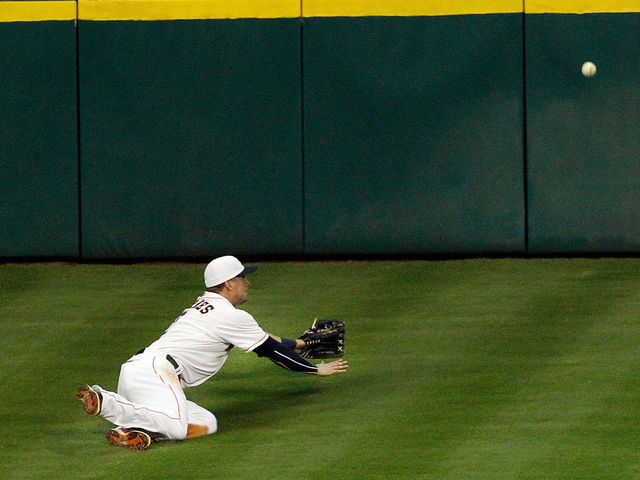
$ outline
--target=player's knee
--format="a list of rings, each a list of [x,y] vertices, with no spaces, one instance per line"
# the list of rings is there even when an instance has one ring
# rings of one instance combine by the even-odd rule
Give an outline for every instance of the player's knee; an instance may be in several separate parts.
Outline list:
[[[212,434],[217,432],[218,426],[216,417],[213,414],[212,417],[210,421],[209,421],[207,425],[209,434]]]
[[[211,417],[207,419],[199,419],[199,423],[189,423],[186,438],[192,438],[206,435],[215,433],[217,430],[217,419],[212,414]]]
[[[214,414],[206,410],[202,409],[196,413],[194,412],[190,415],[187,436],[187,438],[211,434],[216,433],[218,428],[217,420]]]
[[[215,433],[215,430],[212,430],[212,428],[216,428],[208,425],[189,424],[186,438],[193,438],[210,434]]]
[[[162,432],[168,440],[182,440],[187,437],[188,429],[188,424],[181,422],[176,422],[166,428],[164,432]]]
[[[206,434],[211,434],[216,433],[218,428],[216,416],[210,412],[205,418],[200,419],[199,424],[206,428]]]

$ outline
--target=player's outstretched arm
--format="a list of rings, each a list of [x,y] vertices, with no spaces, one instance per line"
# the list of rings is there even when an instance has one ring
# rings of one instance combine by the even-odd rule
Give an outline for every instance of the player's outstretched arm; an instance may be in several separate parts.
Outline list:
[[[296,341],[284,339],[280,342],[271,336],[252,351],[261,357],[267,357],[277,365],[287,370],[303,373],[312,374],[316,374],[320,376],[326,376],[338,373],[344,373],[348,367],[347,362],[341,359],[328,363],[312,364],[292,350],[296,347]]]
[[[288,339],[283,339],[283,338],[270,333],[269,334],[270,337],[280,343],[284,344],[298,354],[302,353],[305,347],[306,347],[306,343],[301,339],[294,339],[296,340]]]
[[[316,375],[322,376],[326,376],[341,373],[345,373],[348,368],[348,362],[342,359],[339,359],[329,363],[321,363],[317,364],[318,370]]]

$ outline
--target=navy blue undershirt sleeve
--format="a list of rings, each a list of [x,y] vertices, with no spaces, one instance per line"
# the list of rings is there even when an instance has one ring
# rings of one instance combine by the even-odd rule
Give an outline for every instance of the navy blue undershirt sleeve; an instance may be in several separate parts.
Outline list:
[[[316,374],[318,369],[317,366],[309,362],[289,348],[285,345],[269,337],[265,342],[253,350],[260,357],[266,357],[282,368],[292,371],[310,374]]]
[[[280,337],[280,343],[281,343],[287,348],[293,350],[296,348],[297,344],[296,340],[282,337]]]

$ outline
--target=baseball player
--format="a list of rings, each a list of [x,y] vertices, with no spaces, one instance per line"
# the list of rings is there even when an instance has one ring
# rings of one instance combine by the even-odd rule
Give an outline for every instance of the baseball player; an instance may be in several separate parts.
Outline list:
[[[144,349],[138,352],[122,365],[118,383],[117,393],[108,391],[97,385],[84,385],[78,388],[77,396],[83,403],[84,412],[91,415],[100,415],[116,426],[106,433],[109,444],[140,450],[148,448],[154,440],[178,440],[216,433],[217,421],[213,413],[186,399],[183,388],[199,385],[217,373],[226,361],[230,350],[235,347],[268,358],[281,367],[291,371],[321,376],[325,376],[347,372],[348,363],[341,359],[327,363],[313,364],[298,354],[306,347],[305,340],[282,338],[266,333],[249,313],[235,307],[247,301],[249,282],[245,276],[257,270],[255,266],[244,266],[234,256],[225,256],[213,259],[204,270],[205,292],[173,322],[161,337]]]

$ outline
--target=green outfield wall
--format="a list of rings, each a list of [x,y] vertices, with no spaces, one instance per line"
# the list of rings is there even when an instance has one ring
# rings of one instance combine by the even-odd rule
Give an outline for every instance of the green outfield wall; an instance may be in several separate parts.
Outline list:
[[[524,212],[522,70],[522,21],[519,15],[501,15],[412,17],[312,18],[304,23],[304,50],[306,250],[316,253],[339,252],[442,253],[524,251]]]
[[[78,139],[77,118],[75,32],[73,20],[49,22],[34,22],[0,23],[0,256],[66,256],[75,257],[79,255],[78,166],[77,143]]]
[[[87,22],[80,23],[80,122],[82,177],[82,251],[86,257],[195,256],[233,249],[248,254],[302,252],[302,198],[300,60],[299,26],[297,19],[225,20]]]
[[[557,252],[640,252],[640,14],[600,14],[586,15],[526,15],[526,66],[528,211],[529,251],[534,253]],[[594,62],[599,69],[594,77],[586,78],[580,74],[580,66],[587,60]]]
[[[81,0],[0,2],[1,101],[0,162],[0,257],[61,257],[91,259],[198,257],[233,251],[239,255],[370,254],[501,254],[640,253],[640,3],[636,0],[517,1],[283,0]],[[598,66],[595,77],[585,78],[579,69],[586,60]]]

